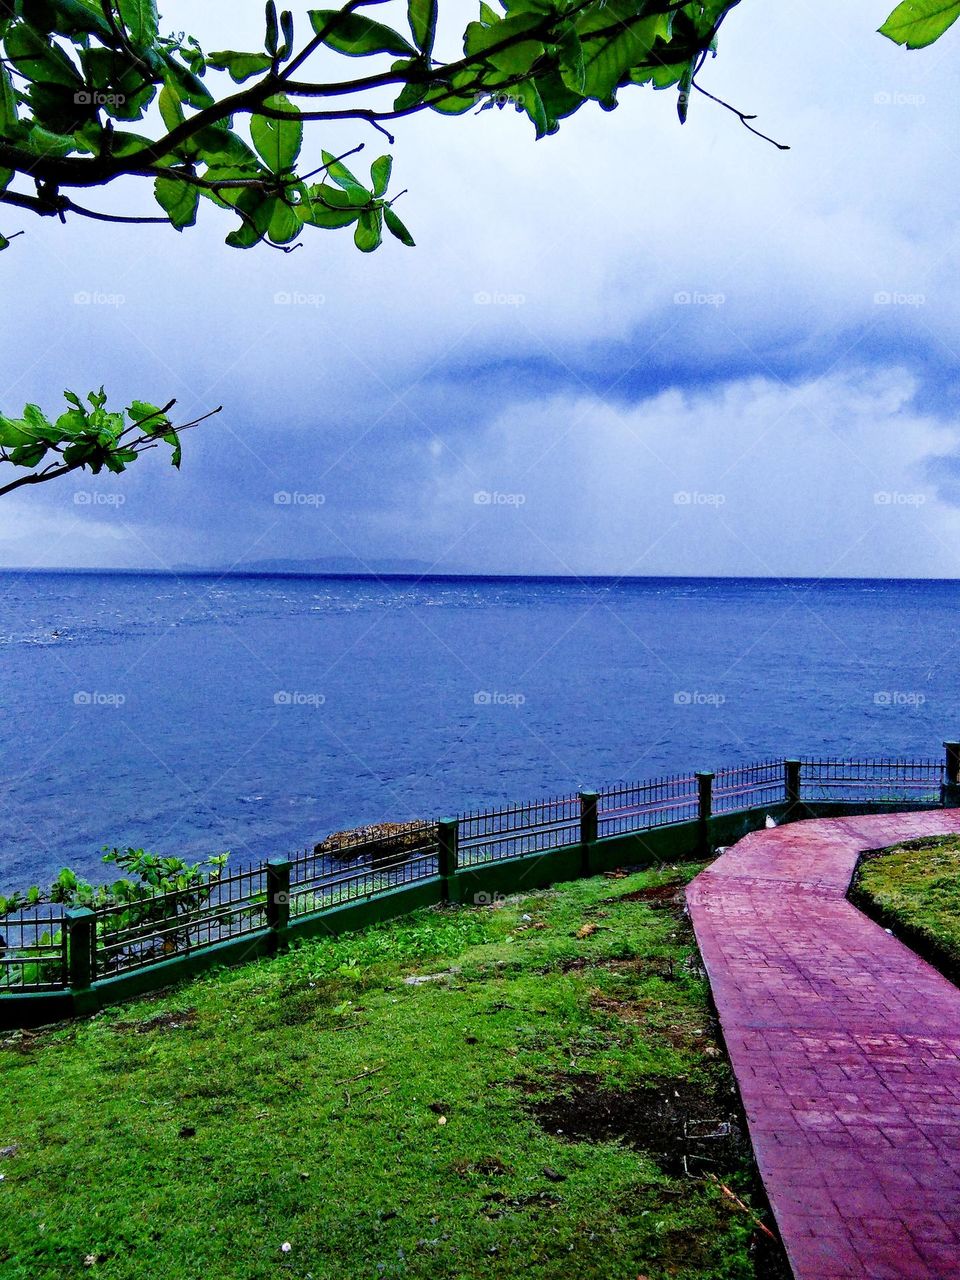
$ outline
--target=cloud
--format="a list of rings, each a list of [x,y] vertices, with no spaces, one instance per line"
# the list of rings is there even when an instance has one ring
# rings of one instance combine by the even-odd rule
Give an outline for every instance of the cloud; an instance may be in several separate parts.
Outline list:
[[[8,294],[19,300],[0,355],[0,408],[18,410],[27,399],[53,405],[65,385],[85,390],[104,381],[117,400],[177,397],[185,417],[223,402],[225,414],[188,440],[183,474],[175,476],[157,455],[120,480],[124,508],[77,513],[55,484],[19,502],[0,539],[0,562],[146,564],[250,555],[341,554],[345,542],[367,556],[443,557],[497,571],[548,565],[617,572],[637,562],[681,572],[759,572],[758,550],[777,572],[826,572],[844,534],[845,485],[864,468],[843,444],[856,422],[859,457],[884,458],[884,484],[906,490],[948,470],[923,459],[951,454],[949,417],[958,405],[960,330],[954,221],[958,190],[951,122],[960,76],[940,46],[911,57],[874,35],[876,13],[815,1],[798,10],[735,10],[701,79],[793,148],[782,154],[747,133],[729,112],[701,98],[681,130],[671,93],[627,92],[612,116],[589,107],[541,144],[513,111],[407,121],[398,132],[395,169],[417,250],[391,244],[372,257],[357,255],[347,235],[317,232],[294,254],[234,252],[221,244],[229,225],[211,206],[192,232],[37,221],[0,259]],[[775,417],[761,444],[731,470],[737,498],[720,512],[692,510],[655,554],[644,550],[672,510],[670,467],[690,466],[689,486],[709,486],[724,464],[711,439],[733,440]],[[853,560],[878,572],[911,572],[949,563],[919,526],[886,522]],[[208,47],[259,39],[260,10],[167,4],[168,22],[196,29]],[[523,509],[473,510],[471,486],[512,493],[517,470],[533,476]],[[277,511],[274,492],[324,493],[324,505]],[[361,136],[342,124],[307,143],[346,150]],[[772,491],[805,527],[799,532],[767,510]],[[838,506],[826,522],[807,519],[828,493]],[[950,523],[933,491],[923,517]],[[534,475],[531,464],[541,438],[555,441]],[[150,193],[128,184],[123,197],[147,208]],[[358,167],[380,151],[373,135]],[[473,9],[454,8],[449,31]],[[111,493],[118,481],[88,481]],[[885,440],[904,430],[902,448]]]

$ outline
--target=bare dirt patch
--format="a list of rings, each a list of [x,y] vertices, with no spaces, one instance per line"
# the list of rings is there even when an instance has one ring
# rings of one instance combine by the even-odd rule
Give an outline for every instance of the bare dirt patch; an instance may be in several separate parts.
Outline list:
[[[167,1032],[195,1026],[197,1022],[197,1011],[193,1007],[182,1010],[169,1011],[144,1019],[135,1021],[127,1020],[119,1020],[112,1024],[112,1030],[142,1034],[157,1032]]]
[[[566,1141],[620,1142],[649,1156],[666,1175],[702,1177],[714,1170],[728,1169],[752,1158],[750,1146],[742,1125],[738,1102],[733,1090],[711,1089],[691,1082],[666,1078],[652,1078],[646,1086],[625,1090],[609,1090],[596,1075],[586,1075],[554,1077],[557,1092],[526,1104],[538,1123],[547,1132]]]

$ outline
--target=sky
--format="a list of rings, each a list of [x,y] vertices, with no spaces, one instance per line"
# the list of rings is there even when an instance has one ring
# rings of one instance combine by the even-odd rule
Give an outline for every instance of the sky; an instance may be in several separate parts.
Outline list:
[[[26,231],[0,257],[4,312],[0,361],[0,411],[18,416],[27,400],[55,410],[63,389],[105,386],[113,401],[176,399],[184,419],[223,404],[223,413],[188,436],[179,474],[158,450],[121,477],[77,475],[0,500],[0,566],[169,568],[181,564],[228,566],[275,558],[345,558],[371,566],[411,559],[438,572],[956,577],[960,534],[960,334],[957,105],[959,32],[910,54],[875,34],[893,1],[764,5],[746,0],[727,20],[699,83],[747,112],[790,150],[783,153],[749,133],[728,110],[697,97],[681,128],[674,93],[625,89],[613,114],[590,105],[538,144],[529,120],[511,110],[413,118],[397,126],[394,187],[417,249],[391,241],[374,255],[359,255],[349,233],[308,232],[296,253],[230,250],[222,243],[233,222],[207,204],[196,228],[115,227],[3,212],[0,231]],[[259,46],[261,0],[161,5],[165,26],[194,32],[206,48]],[[357,125],[308,128],[304,159],[366,143],[358,169],[384,151],[382,137]],[[453,56],[474,6],[444,0],[438,50]],[[102,209],[149,212],[150,190],[134,182],[96,195]]]

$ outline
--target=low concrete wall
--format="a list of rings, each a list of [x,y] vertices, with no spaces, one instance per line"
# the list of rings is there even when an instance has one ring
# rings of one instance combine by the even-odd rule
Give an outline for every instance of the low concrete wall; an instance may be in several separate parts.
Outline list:
[[[858,805],[835,802],[812,805],[758,807],[601,839],[585,845],[579,843],[480,866],[460,868],[447,877],[435,877],[295,919],[283,930],[266,929],[235,939],[200,947],[194,951],[129,972],[95,981],[89,988],[48,992],[11,992],[0,995],[0,1029],[35,1026],[75,1016],[86,1016],[112,1004],[167,987],[219,967],[236,965],[275,954],[298,940],[347,933],[445,902],[472,904],[590,876],[625,866],[650,866],[668,862],[709,858],[715,849],[733,844],[749,832],[763,827],[769,815],[779,822],[811,817],[940,807],[932,805]]]

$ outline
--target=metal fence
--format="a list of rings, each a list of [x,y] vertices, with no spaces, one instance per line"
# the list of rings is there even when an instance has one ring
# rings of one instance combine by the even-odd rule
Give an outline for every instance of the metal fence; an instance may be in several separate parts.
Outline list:
[[[823,758],[805,758],[800,761],[800,798],[806,802],[841,801],[852,803],[934,803],[939,800],[941,784],[945,781],[945,767],[943,761],[930,759],[886,759],[882,758],[846,760]]]
[[[466,814],[459,817],[459,866],[471,867],[529,854],[539,853],[579,841],[580,815],[580,796],[572,795],[493,810]]]
[[[63,939],[64,922],[62,913],[57,907],[35,908],[0,919],[0,992],[13,987],[20,991],[40,991],[60,988],[65,984],[66,978]]]
[[[598,836],[602,838],[695,819],[698,812],[698,779],[692,775],[674,775],[658,779],[607,788],[598,793],[597,818]]]
[[[366,898],[389,889],[431,878],[438,874],[438,836],[436,823],[411,824],[407,822],[392,834],[381,835],[361,833],[347,834],[334,842],[328,841],[293,858],[290,877],[290,915],[298,917]]]
[[[448,875],[449,870],[476,868],[578,844],[584,839],[617,837],[716,815],[780,806],[791,800],[856,804],[940,803],[942,783],[956,784],[960,769],[960,744],[949,744],[947,763],[928,759],[837,759],[769,760],[724,769],[714,774],[683,774],[461,815],[455,822],[391,823],[336,835],[282,863],[231,868],[207,884],[165,894],[142,894],[125,903],[96,908],[84,936],[90,938],[89,977],[96,979],[126,973],[229,940],[260,933],[280,920],[301,920],[322,911],[371,898],[395,888]],[[71,919],[62,907],[45,905],[0,918],[0,993],[54,990],[67,986],[76,955],[68,955]]]
[[[783,760],[768,760],[754,764],[727,768],[716,772],[713,781],[712,797],[714,813],[728,813],[740,809],[775,805],[783,803],[786,799],[785,766]]]
[[[97,908],[93,971],[98,978],[130,971],[219,942],[257,932],[266,926],[266,889],[264,864],[233,868],[198,890],[176,891],[159,894],[145,894],[123,904]]]

